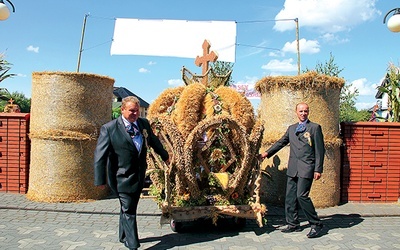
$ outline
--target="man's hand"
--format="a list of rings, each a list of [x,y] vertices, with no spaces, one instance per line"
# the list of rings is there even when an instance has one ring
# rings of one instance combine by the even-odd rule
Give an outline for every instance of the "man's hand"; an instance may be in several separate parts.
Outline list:
[[[266,152],[262,152],[264,153],[259,154],[259,156],[258,156],[260,160],[264,160],[268,155],[268,153]]]
[[[106,189],[107,185],[101,185],[97,186],[99,189],[104,190]]]
[[[318,172],[314,172],[314,178],[315,180],[319,180],[320,179],[322,174]]]

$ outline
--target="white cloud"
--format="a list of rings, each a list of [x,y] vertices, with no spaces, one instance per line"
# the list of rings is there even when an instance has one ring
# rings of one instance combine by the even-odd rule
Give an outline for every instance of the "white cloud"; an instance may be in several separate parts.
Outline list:
[[[248,85],[252,87],[254,87],[255,83],[260,79],[257,77],[255,77],[245,76],[245,79],[243,80],[238,81],[234,84],[244,84]]]
[[[30,45],[26,48],[28,52],[29,51],[36,53],[39,53],[39,47],[35,47],[31,45]]]
[[[307,40],[303,38],[299,40],[299,44],[300,52],[304,54],[312,54],[319,53],[320,51],[320,46],[318,41],[314,40]],[[287,42],[282,49],[283,52],[297,53],[297,41],[292,41],[294,42]]]
[[[336,35],[332,33],[326,33],[322,35],[321,38],[325,41],[330,43],[341,44],[349,42],[349,39],[345,38],[341,38]]]
[[[268,56],[273,57],[281,57],[285,55],[284,52],[280,51],[279,52],[273,51],[275,52],[270,52],[269,51]]]
[[[168,83],[168,85],[175,86],[184,86],[183,80],[179,79],[171,79],[167,81]]]
[[[355,105],[358,110],[366,109],[370,109],[374,104],[375,106],[377,99],[376,101],[375,96],[377,92],[377,88],[380,84],[380,82],[378,83],[374,83],[368,82],[367,78],[359,78],[349,83],[353,86],[348,90],[353,91],[357,89],[359,94],[357,98],[356,99],[356,105]]]
[[[355,1],[343,0],[285,0],[283,9],[276,15],[275,19],[291,19],[298,18],[299,27],[308,27],[317,30],[322,33],[333,33],[350,30],[355,26],[366,21],[372,20],[382,13],[374,7],[377,0],[359,0]],[[295,29],[295,22],[285,21],[277,21],[274,26],[274,29],[281,32]]]
[[[140,68],[138,71],[141,73],[150,73],[150,71],[148,69],[144,68]]]
[[[157,64],[156,62],[152,61],[151,60],[148,64],[149,66]]]
[[[359,93],[360,96],[375,96],[376,92],[377,94],[377,89],[375,88],[379,85],[374,83],[369,83],[366,78],[361,78],[351,82],[352,86],[349,90],[354,91],[354,89],[357,89]]]
[[[293,61],[295,61],[291,58],[287,59],[281,60],[274,59],[270,61],[266,64],[261,66],[262,69],[266,70],[282,72],[286,72],[297,71],[297,64],[294,64]]]
[[[375,102],[357,102],[355,106],[357,109],[358,110],[363,110],[367,109],[367,110],[374,106],[377,103]]]

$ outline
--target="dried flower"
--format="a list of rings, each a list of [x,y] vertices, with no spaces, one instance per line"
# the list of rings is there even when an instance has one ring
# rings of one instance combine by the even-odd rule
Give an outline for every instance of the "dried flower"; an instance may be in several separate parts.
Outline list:
[[[190,194],[188,193],[186,193],[183,195],[183,199],[186,201],[188,201],[190,198]]]
[[[311,136],[309,132],[305,132],[304,135],[304,136],[308,141],[308,143],[311,147],[312,145]]]
[[[150,148],[148,146],[147,137],[148,139],[148,133],[146,129],[144,129],[143,128],[142,133],[145,139],[144,140],[146,148]]]
[[[214,205],[217,200],[216,199],[213,195],[207,195],[206,199],[208,204],[213,205]]]
[[[214,104],[214,108],[215,112],[219,113],[220,112],[222,111],[222,108],[220,104],[216,104],[215,106]]]
[[[148,138],[148,134],[146,129],[144,129],[142,130],[143,136],[147,139]]]
[[[174,106],[169,106],[167,109],[167,114],[170,115],[174,109]]]
[[[231,198],[234,199],[234,200],[239,198],[239,194],[237,192],[233,192],[235,193],[232,193]]]
[[[210,162],[217,162],[221,160],[223,160],[224,156],[223,151],[221,149],[217,148],[213,150],[210,156]]]

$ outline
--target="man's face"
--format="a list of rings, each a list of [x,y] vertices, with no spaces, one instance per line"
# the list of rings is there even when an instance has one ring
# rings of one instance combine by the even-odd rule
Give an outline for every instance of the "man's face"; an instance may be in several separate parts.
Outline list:
[[[138,118],[140,114],[140,106],[137,104],[131,102],[127,102],[125,106],[123,107],[121,107],[121,113],[125,119],[126,119],[130,122],[135,122]]]
[[[296,113],[298,118],[300,122],[303,122],[307,120],[308,119],[309,109],[308,105],[306,104],[299,104],[296,109]]]

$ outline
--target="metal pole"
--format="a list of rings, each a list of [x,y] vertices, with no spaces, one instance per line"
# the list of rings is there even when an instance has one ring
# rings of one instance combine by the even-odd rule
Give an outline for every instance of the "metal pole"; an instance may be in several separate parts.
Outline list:
[[[299,35],[299,29],[298,18],[295,18],[294,20],[296,23],[296,33],[297,49],[297,63],[298,71],[298,75],[300,75],[300,52]]]
[[[77,72],[79,72],[80,67],[81,57],[83,49],[83,44],[85,31],[87,16],[88,18],[89,14],[85,14],[83,24],[81,38],[80,42],[80,46],[78,58],[77,68]]]

